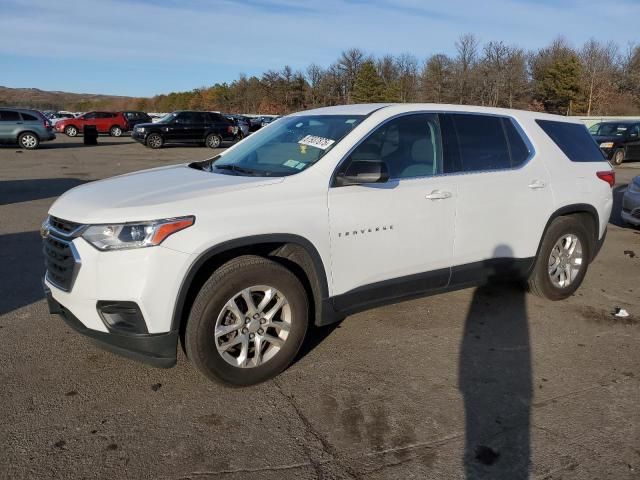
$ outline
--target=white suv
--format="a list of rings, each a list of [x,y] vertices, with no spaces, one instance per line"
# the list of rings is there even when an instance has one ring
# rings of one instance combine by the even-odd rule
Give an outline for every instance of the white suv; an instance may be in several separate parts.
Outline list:
[[[254,384],[276,375],[290,364],[310,327],[331,324],[356,311],[410,297],[480,284],[498,275],[527,280],[530,291],[553,300],[567,298],[578,288],[603,239],[611,209],[614,174],[584,126],[578,121],[539,113],[476,107],[421,104],[339,106],[302,112],[284,117],[210,160],[129,174],[75,188],[56,200],[42,229],[47,271],[44,284],[52,313],[60,313],[72,327],[115,351],[164,368],[175,365],[177,344],[180,339],[191,362],[209,378],[236,385]]]

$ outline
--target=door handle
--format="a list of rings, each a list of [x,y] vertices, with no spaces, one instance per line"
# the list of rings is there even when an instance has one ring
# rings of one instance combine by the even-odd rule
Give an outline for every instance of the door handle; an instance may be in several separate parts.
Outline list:
[[[452,196],[451,192],[438,190],[434,190],[429,194],[427,194],[425,198],[431,200],[438,200],[450,198]]]
[[[528,186],[529,188],[534,189],[541,189],[545,187],[546,185],[546,183],[540,180],[533,180]]]

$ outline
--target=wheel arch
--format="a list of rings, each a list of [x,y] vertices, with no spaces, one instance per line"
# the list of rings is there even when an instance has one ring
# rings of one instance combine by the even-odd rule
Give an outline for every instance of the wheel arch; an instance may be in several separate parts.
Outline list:
[[[28,129],[23,130],[19,131],[16,137],[16,141],[18,141],[22,135],[30,133],[31,134],[35,135],[40,142],[41,138],[39,134],[36,131]]]
[[[182,281],[174,307],[171,326],[172,331],[179,330],[182,338],[193,302],[203,284],[215,270],[228,261],[242,255],[260,255],[281,263],[295,273],[309,294],[311,313],[315,325],[325,325],[334,321],[331,312],[327,312],[328,282],[324,264],[318,251],[310,241],[303,237],[292,234],[265,234],[246,237],[227,241],[207,249],[192,263]]]
[[[556,218],[564,216],[575,216],[579,217],[592,233],[592,238],[590,238],[589,253],[590,251],[590,261],[593,260],[598,252],[599,242],[600,221],[598,211],[593,205],[581,203],[564,206],[556,210],[549,218],[541,235],[536,253],[536,259],[538,256],[544,239],[551,224]]]

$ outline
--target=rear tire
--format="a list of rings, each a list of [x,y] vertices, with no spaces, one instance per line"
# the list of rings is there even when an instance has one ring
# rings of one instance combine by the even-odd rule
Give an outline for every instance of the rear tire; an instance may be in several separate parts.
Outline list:
[[[64,132],[65,134],[70,137],[76,137],[78,134],[78,129],[74,126],[66,126]]]
[[[221,137],[215,134],[210,134],[206,136],[205,142],[206,146],[210,148],[219,148],[222,142],[222,141]]]
[[[562,216],[553,220],[546,232],[541,244],[534,268],[528,280],[528,288],[530,292],[542,297],[552,300],[561,300],[569,297],[579,288],[585,276],[591,256],[590,233],[583,223],[573,216]]]
[[[40,142],[39,138],[35,133],[29,132],[25,132],[20,134],[18,138],[18,142],[21,148],[29,150],[33,150],[38,148]]]
[[[121,128],[118,126],[112,126],[109,132],[112,137],[119,137],[121,136],[123,132]]]
[[[215,271],[198,293],[191,310],[186,327],[184,340],[187,356],[196,368],[209,379],[230,385],[243,386],[259,383],[277,375],[289,366],[302,345],[308,325],[308,301],[304,287],[293,273],[281,265],[266,258],[255,256],[240,256],[228,262]],[[252,305],[245,301],[248,295]],[[267,290],[272,293],[267,300]]]
[[[161,135],[156,133],[152,133],[147,137],[146,141],[146,145],[151,148],[154,149],[158,149],[162,147],[164,143],[164,141]]]
[[[624,161],[625,157],[625,153],[624,149],[618,148],[620,149],[616,149],[612,157],[612,163],[617,166],[621,165]]]

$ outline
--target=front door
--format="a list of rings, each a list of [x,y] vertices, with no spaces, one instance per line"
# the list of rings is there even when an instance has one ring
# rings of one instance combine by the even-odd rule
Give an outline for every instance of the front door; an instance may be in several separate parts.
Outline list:
[[[438,114],[419,113],[405,115],[385,122],[356,147],[339,169],[345,169],[351,160],[383,159],[389,169],[390,179],[387,183],[331,187],[329,191],[329,206],[332,271],[332,294],[337,307],[342,310],[357,309],[358,305],[385,300],[445,287],[448,283],[453,249],[456,194],[455,184],[450,177],[442,176],[442,146]]]

